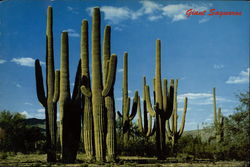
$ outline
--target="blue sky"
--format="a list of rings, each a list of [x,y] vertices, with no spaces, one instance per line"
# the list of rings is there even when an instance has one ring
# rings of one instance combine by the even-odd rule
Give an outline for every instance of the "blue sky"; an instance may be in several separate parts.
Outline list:
[[[152,89],[152,80],[155,70],[155,39],[161,39],[162,61],[162,77],[169,79],[179,79],[178,98],[178,112],[181,118],[184,97],[189,97],[186,124],[186,130],[196,129],[198,124],[205,122],[210,123],[213,118],[212,88],[216,86],[217,96],[217,105],[222,108],[223,115],[228,115],[234,112],[234,107],[239,103],[234,95],[248,90],[249,80],[249,49],[250,9],[249,2],[205,1],[201,2],[193,1],[184,2],[178,1],[110,1],[75,0],[74,2],[65,0],[35,0],[11,0],[0,2],[0,110],[6,109],[15,112],[20,112],[29,117],[44,118],[44,110],[37,100],[35,85],[34,66],[34,60],[38,58],[45,63],[45,48],[46,16],[47,6],[53,6],[54,25],[53,29],[54,35],[55,67],[60,68],[60,32],[69,31],[70,63],[70,82],[73,87],[76,69],[80,53],[80,28],[82,19],[89,20],[89,30],[91,30],[91,8],[97,6],[101,7],[102,21],[102,34],[106,24],[111,25],[111,50],[118,55],[118,66],[115,89],[116,109],[121,111],[123,55],[126,50],[129,55],[129,94],[132,98],[134,90],[138,90],[142,96],[143,75],[147,75],[147,80]],[[211,8],[217,11],[242,12],[242,16],[207,16]],[[203,16],[194,15],[186,18],[185,13],[189,9],[208,12]],[[42,65],[43,71],[46,65]]]

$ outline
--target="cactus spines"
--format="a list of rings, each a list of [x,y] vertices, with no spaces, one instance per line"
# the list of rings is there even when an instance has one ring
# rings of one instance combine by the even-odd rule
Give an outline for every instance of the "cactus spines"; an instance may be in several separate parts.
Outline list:
[[[37,93],[38,99],[45,109],[46,127],[46,132],[47,152],[47,160],[48,162],[52,162],[56,161],[56,132],[57,128],[56,123],[56,115],[57,111],[56,107],[58,99],[59,92],[58,90],[59,88],[58,83],[58,74],[55,81],[54,59],[53,43],[52,16],[52,7],[49,6],[47,10],[47,19],[46,40],[46,85],[47,87],[46,91],[47,97],[45,97],[45,93],[43,83],[42,73],[40,64],[39,60],[35,60],[35,65],[36,81]]]
[[[81,98],[79,90],[80,90],[81,63],[79,62],[75,80],[75,83],[73,93],[71,98],[70,92],[69,69],[69,60],[68,37],[68,33],[66,32],[62,32],[61,43],[61,60],[60,83],[60,112],[62,120],[62,156],[63,162],[68,163],[72,163],[75,161],[79,142],[80,138],[80,122]]]
[[[215,133],[216,141],[219,143],[223,141],[224,131],[223,133],[224,118],[221,113],[221,108],[218,108],[218,112],[217,113],[216,102],[216,88],[213,88],[213,100],[214,116],[214,121]]]
[[[157,158],[160,159],[164,159],[166,158],[165,151],[165,135],[166,131],[165,126],[166,122],[170,117],[172,113],[173,107],[173,100],[174,84],[173,86],[174,81],[172,79],[168,92],[167,89],[167,80],[164,80],[164,86],[163,91],[162,93],[161,76],[161,42],[160,40],[156,40],[156,67],[155,78],[153,82],[154,83],[155,95],[155,105],[153,108],[150,100],[149,87],[148,85],[145,87],[146,103],[148,111],[151,115],[152,116],[156,116],[156,142],[158,153]]]
[[[130,123],[133,119],[135,116],[137,112],[138,100],[138,91],[136,91],[134,97],[133,101],[131,114],[129,113],[130,111],[130,98],[128,95],[128,53],[126,52],[124,53],[123,72],[123,87],[122,91],[123,95],[122,100],[122,114],[118,114],[121,115],[122,115],[123,131],[123,141],[124,147],[127,147],[128,145],[129,137],[129,133]]]
[[[170,138],[172,146],[172,151],[175,152],[175,146],[178,140],[181,136],[184,130],[186,114],[187,110],[187,102],[188,100],[186,96],[184,100],[184,105],[182,119],[181,125],[179,130],[177,130],[177,122],[178,117],[177,112],[177,96],[178,80],[176,80],[174,89],[174,105],[173,112],[171,116],[171,129],[170,127],[169,120],[167,120],[167,134],[168,138]]]
[[[85,151],[87,156],[87,159],[91,161],[92,160],[94,159],[94,142],[93,129],[94,131],[93,122],[93,117],[92,108],[91,95],[92,95],[91,91],[90,82],[89,65],[89,61],[88,57],[89,53],[88,46],[88,24],[87,20],[83,20],[81,30],[82,28],[81,35],[81,59],[82,79],[82,84],[81,89],[83,96],[83,104],[84,102],[83,111],[83,125],[82,132],[84,144]]]

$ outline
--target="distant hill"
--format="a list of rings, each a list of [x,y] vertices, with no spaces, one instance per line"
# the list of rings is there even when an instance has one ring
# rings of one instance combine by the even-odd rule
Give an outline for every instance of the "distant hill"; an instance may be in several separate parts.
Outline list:
[[[27,121],[25,122],[29,125],[31,125],[44,124],[45,126],[45,119],[29,118],[25,120]]]
[[[201,137],[201,139],[204,143],[204,141],[208,141],[209,137],[211,137],[213,134],[213,130],[208,128],[207,129],[203,129],[195,130],[185,131],[183,132],[183,136],[188,135],[196,136],[200,135]],[[29,125],[39,127],[45,130],[45,119],[29,118],[30,119],[26,119],[26,123]],[[58,123],[59,125],[59,122]]]

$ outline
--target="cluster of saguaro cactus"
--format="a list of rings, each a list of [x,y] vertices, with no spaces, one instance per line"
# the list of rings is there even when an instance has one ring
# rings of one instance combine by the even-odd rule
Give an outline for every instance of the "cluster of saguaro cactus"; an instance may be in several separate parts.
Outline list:
[[[123,72],[123,83],[122,94],[123,92],[122,101],[122,114],[118,112],[119,116],[122,117],[122,121],[123,137],[123,143],[124,147],[126,147],[128,146],[129,138],[129,133],[131,121],[133,120],[137,112],[138,100],[138,91],[136,91],[134,96],[131,114],[129,114],[130,112],[130,98],[128,95],[128,53],[126,52],[124,53]]]
[[[45,108],[46,124],[47,148],[47,158],[49,162],[56,161],[56,143],[57,137],[56,133],[57,129],[56,119],[57,111],[57,102],[60,101],[60,138],[62,153],[62,160],[66,163],[73,163],[76,159],[81,130],[86,154],[89,160],[104,161],[114,161],[116,158],[116,144],[115,111],[114,86],[116,77],[117,57],[115,54],[111,55],[110,48],[111,48],[110,39],[111,26],[105,26],[103,45],[103,64],[101,61],[100,8],[93,8],[92,27],[92,79],[90,78],[89,61],[89,56],[88,21],[83,19],[81,29],[80,60],[78,64],[72,96],[70,92],[69,69],[69,56],[68,33],[62,31],[61,38],[61,56],[60,71],[55,71],[54,66],[52,20],[52,8],[48,7],[47,27],[46,38],[46,75],[47,97],[45,95],[42,72],[39,60],[36,60],[35,66],[37,93],[38,99]],[[122,114],[118,113],[122,117],[123,129],[123,142],[125,147],[128,146],[130,125],[138,110],[138,126],[140,131],[147,137],[152,135],[156,130],[156,142],[158,153],[158,159],[165,159],[165,145],[166,123],[172,115],[172,129],[170,129],[169,121],[167,122],[168,134],[174,144],[183,132],[187,107],[187,98],[185,98],[184,111],[180,130],[177,133],[177,95],[178,79],[176,82],[172,79],[169,86],[164,78],[162,90],[161,69],[161,51],[160,40],[156,40],[156,68],[155,79],[153,80],[154,88],[154,108],[151,104],[149,87],[146,82],[146,77],[144,77],[143,88],[143,92],[144,124],[142,122],[140,98],[136,90],[133,101],[132,108],[130,108],[130,99],[128,95],[128,53],[125,52],[124,57],[123,92]],[[152,130],[152,118],[156,116],[156,121]],[[218,123],[220,119],[215,118]]]
[[[217,113],[216,102],[216,90],[217,89],[213,88],[213,100],[214,116],[214,122],[215,132],[216,142],[220,143],[221,142],[223,141],[224,132],[223,130],[224,122],[224,118],[221,113],[221,108],[218,108],[218,112]]]
[[[187,97],[185,97],[184,101],[184,105],[182,119],[181,125],[179,130],[177,132],[177,121],[178,117],[177,110],[177,96],[178,80],[176,80],[174,89],[174,105],[173,112],[171,116],[171,128],[170,125],[169,120],[167,120],[167,135],[171,142],[172,146],[172,151],[175,152],[175,146],[178,140],[181,136],[184,130],[185,123],[185,119],[187,110]]]
[[[149,114],[149,121],[148,118],[148,113],[146,103],[145,91],[146,85],[146,78],[144,75],[143,82],[143,113],[144,121],[142,121],[141,107],[140,100],[140,95],[138,98],[138,106],[137,108],[138,112],[137,110],[138,116],[138,130],[147,137],[148,137],[154,134],[156,128],[154,123],[153,130],[152,128],[152,121],[153,117]]]
[[[172,114],[174,97],[174,80],[171,80],[171,84],[170,84],[169,88],[168,88],[166,79],[164,79],[163,91],[162,92],[161,67],[161,44],[160,40],[156,40],[156,70],[154,83],[155,87],[155,105],[156,106],[152,107],[150,99],[149,88],[148,84],[145,88],[146,102],[147,108],[151,116],[156,116],[156,142],[158,153],[157,158],[160,159],[165,159],[166,157],[165,153],[166,149],[166,135],[165,137],[166,131],[166,120],[168,120]]]
[[[115,129],[114,131],[115,123],[115,112],[114,105],[113,88],[115,81],[116,70],[117,62],[117,56],[115,55],[110,56],[110,28],[111,27],[107,26],[105,31],[104,46],[104,53],[103,74],[102,70],[100,40],[100,8],[93,8],[92,28],[92,91],[90,88],[90,82],[88,74],[88,66],[86,63],[88,60],[87,56],[87,52],[84,54],[82,54],[82,62],[86,61],[85,62],[85,65],[81,66],[86,73],[82,76],[83,78],[83,83],[81,87],[82,92],[84,97],[89,98],[91,97],[92,103],[94,135],[94,139],[95,157],[97,161],[105,161],[106,149],[107,147],[107,160],[111,160],[115,159]],[[89,139],[91,134],[87,134],[84,136],[84,140],[89,137]],[[84,43],[88,42],[86,36]],[[85,47],[88,45],[85,43]],[[87,31],[85,28],[85,32]]]
[[[37,59],[35,62],[35,71],[36,81],[37,95],[38,99],[45,109],[46,127],[46,131],[47,153],[47,160],[48,162],[52,162],[56,161],[56,136],[57,124],[56,120],[57,110],[57,104],[59,97],[59,88],[60,72],[58,71],[55,72],[54,67],[54,57],[53,44],[52,15],[52,7],[48,7],[47,14],[47,20],[46,43],[46,85],[47,87],[46,92],[47,96],[46,98],[43,83],[43,79],[42,70],[40,65],[40,61]]]
[[[76,75],[73,93],[71,98],[70,92],[69,69],[69,59],[68,36],[68,32],[62,32],[61,39],[61,50],[60,83],[60,99],[59,97],[60,105],[60,112],[62,125],[61,129],[62,129],[61,137],[62,141],[62,160],[66,163],[71,163],[75,161],[76,157],[80,138],[81,116],[81,94],[80,90],[81,82],[81,62],[79,62]]]

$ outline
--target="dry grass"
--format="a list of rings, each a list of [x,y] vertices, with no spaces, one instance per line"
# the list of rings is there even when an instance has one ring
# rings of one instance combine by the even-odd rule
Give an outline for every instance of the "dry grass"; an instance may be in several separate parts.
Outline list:
[[[181,162],[173,158],[168,158],[167,160],[163,161],[159,161],[154,157],[140,157],[132,156],[134,157],[127,156],[123,156],[119,157],[119,161],[116,163],[111,164],[111,163],[98,164],[90,163],[86,162],[86,160],[84,154],[78,154],[77,160],[77,164],[69,164],[65,165],[60,162],[54,163],[47,163],[46,160],[46,155],[44,154],[20,154],[14,155],[8,154],[6,158],[0,159],[0,166],[2,167],[6,167],[10,166],[14,167],[23,166],[31,166],[35,167],[54,166],[81,167],[85,167],[89,166],[93,167],[104,166],[109,167],[113,166],[124,167],[132,166],[143,167],[194,167],[248,167],[249,163],[237,161],[225,161],[213,162],[206,160],[195,161],[185,162]]]

